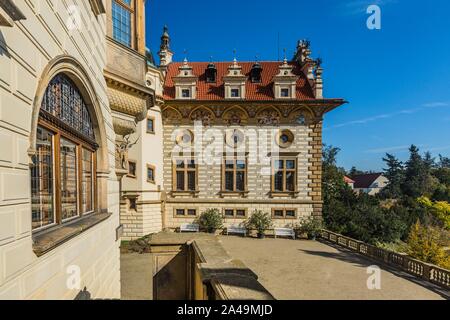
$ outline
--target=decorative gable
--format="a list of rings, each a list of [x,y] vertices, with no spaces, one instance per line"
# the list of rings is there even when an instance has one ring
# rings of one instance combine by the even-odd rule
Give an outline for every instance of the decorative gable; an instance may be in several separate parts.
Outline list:
[[[274,91],[275,99],[296,99],[296,86],[298,78],[293,72],[293,67],[289,64],[286,58],[283,63],[279,68],[279,73],[275,76],[273,80],[274,84]]]
[[[175,87],[175,98],[178,99],[191,100],[196,99],[197,93],[196,87],[197,83],[198,77],[194,75],[192,67],[188,63],[186,58],[184,62],[179,68],[179,74],[175,77],[173,79]]]
[[[225,93],[225,99],[234,99],[241,100],[245,99],[246,95],[246,82],[247,78],[242,72],[242,67],[238,64],[235,58],[233,63],[228,69],[228,74],[223,78]]]

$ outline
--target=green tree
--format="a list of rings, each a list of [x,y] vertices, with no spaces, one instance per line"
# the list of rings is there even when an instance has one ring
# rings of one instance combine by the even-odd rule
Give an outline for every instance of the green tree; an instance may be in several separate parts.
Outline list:
[[[437,186],[437,182],[435,178],[431,175],[431,171],[430,160],[427,155],[425,161],[422,157],[419,152],[419,150],[416,146],[412,145],[409,150],[410,152],[410,157],[406,164],[405,177],[404,182],[402,186],[402,190],[405,195],[411,197],[415,199],[424,195],[429,196],[433,194]]]
[[[403,163],[397,159],[394,155],[386,154],[386,157],[382,159],[386,164],[387,168],[383,169],[384,175],[389,181],[388,185],[386,187],[382,192],[382,196],[386,198],[396,199],[402,197],[402,185],[404,182],[404,177],[405,175]]]

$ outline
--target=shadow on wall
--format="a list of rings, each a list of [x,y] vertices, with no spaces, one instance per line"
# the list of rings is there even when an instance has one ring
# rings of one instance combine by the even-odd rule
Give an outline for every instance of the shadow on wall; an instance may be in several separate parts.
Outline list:
[[[9,52],[8,51],[6,44],[6,40],[5,40],[2,32],[0,30],[0,56],[7,56],[5,57],[9,58],[11,57]]]
[[[87,290],[86,286],[82,291],[81,290],[77,296],[76,296],[74,300],[92,300],[91,295],[92,294],[88,291]]]

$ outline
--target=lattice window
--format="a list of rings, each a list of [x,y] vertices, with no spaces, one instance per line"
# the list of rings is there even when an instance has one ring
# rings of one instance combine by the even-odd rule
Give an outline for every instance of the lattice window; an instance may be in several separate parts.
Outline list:
[[[45,93],[42,104],[41,109],[70,127],[76,131],[93,140],[94,140],[94,131],[91,118],[86,104],[83,99],[81,94],[72,81],[68,77],[63,74],[59,74],[51,81]]]

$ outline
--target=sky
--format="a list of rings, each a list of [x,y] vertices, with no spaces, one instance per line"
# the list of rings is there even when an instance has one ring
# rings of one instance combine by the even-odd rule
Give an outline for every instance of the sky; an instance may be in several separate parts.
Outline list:
[[[436,155],[450,156],[450,0],[421,1],[417,0],[352,0],[348,1],[326,0],[229,0],[225,1],[213,0],[147,0],[147,46],[157,55],[163,26],[168,25],[172,41],[171,48],[175,52],[174,61],[181,61],[186,57],[191,61],[232,61],[235,49],[237,59],[241,61],[262,61],[283,59],[285,48],[289,59],[293,56],[297,41],[301,39],[310,39],[313,58],[322,57],[324,72],[324,94],[326,98],[344,98],[349,103],[325,115],[323,137],[324,143],[341,148],[337,164],[348,169],[354,166],[362,170],[380,171],[384,166],[382,159],[387,151],[403,160],[408,159],[408,147],[415,143],[423,152],[429,151]],[[367,6],[377,4],[381,10],[381,30],[370,30],[367,26]]]

